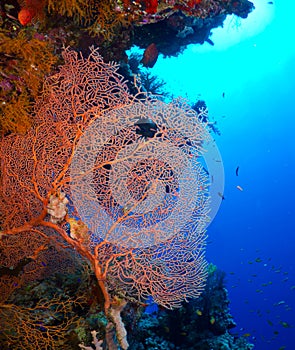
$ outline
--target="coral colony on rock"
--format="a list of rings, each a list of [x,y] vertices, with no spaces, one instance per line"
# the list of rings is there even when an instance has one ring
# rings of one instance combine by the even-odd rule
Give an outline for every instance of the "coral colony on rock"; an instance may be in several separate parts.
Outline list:
[[[216,195],[213,190],[211,169],[204,154],[211,132],[219,132],[209,121],[205,101],[199,101],[192,107],[184,100],[179,98],[168,101],[155,94],[164,85],[146,72],[140,80],[142,66],[153,67],[159,54],[176,55],[188,44],[210,42],[210,30],[222,24],[228,13],[246,17],[254,7],[248,0],[154,1],[94,1],[84,2],[49,0],[11,0],[1,4],[1,23],[0,44],[3,67],[0,73],[1,102],[0,127],[0,288],[0,337],[1,349],[201,349],[252,349],[252,344],[230,333],[235,324],[230,313],[223,273],[205,260],[206,229],[216,210]],[[125,52],[135,44],[145,49],[143,57],[129,61]]]

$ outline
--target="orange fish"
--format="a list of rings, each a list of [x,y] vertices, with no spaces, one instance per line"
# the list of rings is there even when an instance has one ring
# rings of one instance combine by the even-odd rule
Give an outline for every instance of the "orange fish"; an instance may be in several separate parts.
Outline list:
[[[152,43],[145,49],[141,63],[146,67],[152,68],[155,64],[157,60],[159,53],[157,48],[155,44],[153,43]]]

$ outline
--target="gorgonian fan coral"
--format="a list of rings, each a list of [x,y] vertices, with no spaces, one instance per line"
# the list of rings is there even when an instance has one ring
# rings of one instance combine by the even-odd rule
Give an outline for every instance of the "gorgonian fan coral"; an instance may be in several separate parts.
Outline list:
[[[118,302],[116,295],[125,298],[134,298],[143,303],[149,295],[159,304],[168,308],[178,307],[183,300],[201,295],[206,279],[206,262],[204,257],[205,239],[205,228],[208,221],[209,202],[208,177],[200,161],[203,151],[203,142],[208,139],[208,133],[199,115],[182,100],[177,100],[167,104],[140,92],[136,97],[130,95],[123,79],[117,72],[117,65],[104,62],[96,50],[92,50],[87,59],[70,50],[64,50],[65,63],[57,74],[46,80],[42,96],[35,105],[34,126],[24,135],[12,134],[1,139],[1,179],[0,196],[2,239],[0,245],[2,251],[9,252],[15,236],[19,236],[24,247],[15,251],[14,264],[29,256],[36,263],[39,254],[44,254],[52,244],[59,249],[74,249],[90,263],[104,297],[105,312],[111,322],[115,323],[118,333],[123,324],[112,316]],[[8,254],[1,256],[1,266],[7,266],[12,263]],[[7,276],[2,276],[1,283],[7,283]],[[126,342],[122,341],[121,347],[128,348]]]

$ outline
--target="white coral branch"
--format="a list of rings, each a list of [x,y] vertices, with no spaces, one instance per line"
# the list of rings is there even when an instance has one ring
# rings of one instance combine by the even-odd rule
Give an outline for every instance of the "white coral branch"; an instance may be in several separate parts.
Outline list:
[[[55,195],[51,195],[49,200],[49,204],[47,206],[47,212],[50,216],[50,221],[55,224],[61,223],[64,219],[67,213],[67,205],[69,201],[66,197],[65,193],[61,192],[61,193]]]
[[[103,342],[103,340],[98,340],[96,336],[97,334],[97,333],[94,329],[91,333],[93,338],[92,344],[94,344],[95,348],[95,350],[103,350],[102,346],[101,346]],[[88,350],[94,350],[93,347],[89,346],[84,346],[83,344],[79,344],[79,346],[81,349]]]
[[[128,342],[127,341],[127,332],[124,324],[121,317],[121,312],[127,303],[124,299],[117,299],[117,304],[113,305],[112,306],[110,310],[110,315],[115,326],[117,339],[120,345],[123,350],[127,350],[129,346]]]

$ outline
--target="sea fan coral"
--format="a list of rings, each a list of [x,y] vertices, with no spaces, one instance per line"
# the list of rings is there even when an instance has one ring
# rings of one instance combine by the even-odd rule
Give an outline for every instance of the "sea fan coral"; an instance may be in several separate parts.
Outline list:
[[[0,190],[1,218],[3,234],[8,243],[1,248],[10,252],[9,240],[22,233],[45,240],[44,244],[33,246],[31,254],[24,248],[25,257],[32,256],[35,260],[48,246],[49,242],[59,247],[72,248],[86,259],[91,265],[103,294],[106,316],[110,315],[118,293],[125,298],[132,297],[142,302],[150,295],[157,303],[169,308],[179,307],[182,301],[192,297],[198,297],[204,288],[207,272],[204,255],[205,243],[205,230],[208,219],[209,203],[208,176],[200,161],[203,151],[203,142],[208,139],[208,133],[198,114],[180,99],[167,104],[147,95],[131,96],[115,64],[103,62],[97,51],[93,50],[87,60],[67,49],[64,53],[65,64],[57,74],[47,79],[42,96],[36,103],[34,125],[25,135],[9,135],[1,140],[1,168],[2,180]],[[83,234],[69,233],[68,224],[80,219]],[[62,203],[61,214],[55,215],[56,198],[60,198]],[[48,213],[48,207],[50,212],[58,220],[52,220]],[[65,206],[69,200],[67,214]]]

